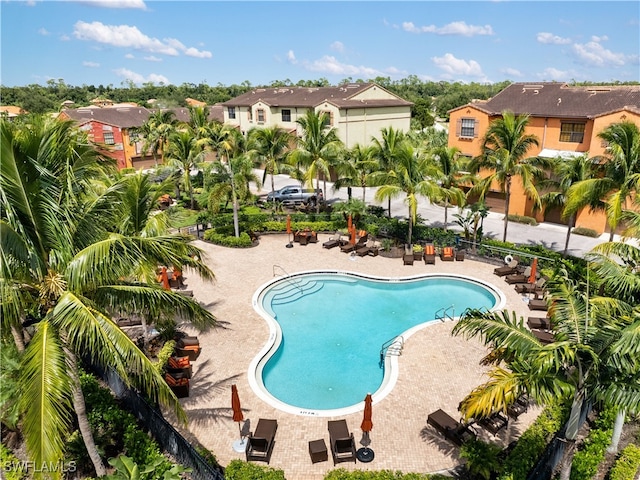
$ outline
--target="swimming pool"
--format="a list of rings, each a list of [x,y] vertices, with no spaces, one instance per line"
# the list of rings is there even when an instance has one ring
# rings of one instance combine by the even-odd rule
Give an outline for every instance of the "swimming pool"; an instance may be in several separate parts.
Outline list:
[[[434,274],[400,278],[383,278],[338,271],[311,271],[277,278],[264,285],[254,294],[253,305],[270,326],[269,341],[251,363],[248,377],[253,390],[266,402],[284,411],[302,415],[333,416],[360,411],[365,394],[372,392],[376,402],[388,394],[394,386],[398,376],[397,357],[390,353],[412,334],[434,322],[445,313],[450,317],[458,316],[467,308],[502,308],[505,299],[498,290],[489,285],[466,276]],[[381,366],[381,349],[389,343],[390,349]]]

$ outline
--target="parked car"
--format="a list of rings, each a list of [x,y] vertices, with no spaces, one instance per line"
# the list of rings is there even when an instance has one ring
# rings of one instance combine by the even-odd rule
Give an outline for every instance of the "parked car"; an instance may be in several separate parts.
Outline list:
[[[289,185],[266,195],[266,202],[271,202],[276,201],[285,204],[316,204],[318,197],[322,197],[322,189],[306,189],[296,185]]]

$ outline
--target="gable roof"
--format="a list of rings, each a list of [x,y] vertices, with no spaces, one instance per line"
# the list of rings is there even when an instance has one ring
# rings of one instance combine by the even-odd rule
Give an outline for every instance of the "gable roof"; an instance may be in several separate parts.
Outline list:
[[[394,95],[373,83],[354,83],[333,87],[284,87],[258,88],[220,104],[227,107],[252,106],[259,101],[273,107],[297,107],[312,108],[326,101],[331,103],[339,108],[373,107],[392,106],[411,106],[412,103]],[[374,87],[384,92],[387,98],[353,98],[363,92]],[[390,94],[394,98],[389,98]]]
[[[122,128],[138,127],[145,123],[150,115],[150,111],[143,107],[117,107],[115,108],[90,108],[68,109],[63,109],[61,113],[63,113],[73,120],[79,123],[85,123],[89,121],[95,121]]]
[[[527,114],[535,117],[591,118],[622,110],[631,110],[640,113],[640,85],[626,86],[570,86],[564,83],[551,82],[537,84],[521,83],[513,83],[492,98],[485,101],[479,101],[451,110],[453,111],[470,106],[478,109],[490,115],[501,115],[506,109],[517,115]]]

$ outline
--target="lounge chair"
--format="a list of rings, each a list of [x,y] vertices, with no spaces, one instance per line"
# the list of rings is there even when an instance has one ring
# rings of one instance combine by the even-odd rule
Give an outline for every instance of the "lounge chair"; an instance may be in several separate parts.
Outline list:
[[[442,261],[454,261],[454,251],[453,247],[443,247],[441,251],[441,253],[440,257]]]
[[[528,305],[529,309],[532,310],[536,310],[547,311],[548,309],[547,301],[544,299],[530,299]]]
[[[544,287],[546,280],[543,276],[534,283],[519,283],[515,285],[515,289],[517,293],[526,294],[537,294],[544,291]]]
[[[373,256],[377,256],[379,253],[379,247],[374,243],[376,242],[369,242],[364,246],[359,248],[355,251],[358,256],[366,256],[368,255]]]
[[[478,420],[477,423],[479,425],[494,435],[495,435],[502,429],[507,427],[508,423],[508,418],[498,411],[488,417]]]
[[[527,283],[529,279],[531,272],[531,267],[526,267],[523,273],[518,273],[510,274],[505,276],[505,281],[509,284],[523,283]]]
[[[330,444],[334,465],[339,462],[350,461],[356,462],[356,451],[354,438],[352,433],[349,432],[346,420],[342,420],[328,421],[328,427],[330,438]]]
[[[327,241],[322,244],[323,248],[331,249],[332,248],[344,245],[348,243],[349,242],[343,239],[342,240],[342,235],[338,232],[337,231],[335,235],[330,237],[328,241]]]
[[[467,441],[476,438],[476,433],[470,425],[466,425],[457,421],[441,409],[439,409],[428,415],[427,423],[432,426],[441,433],[449,440],[455,444],[460,446]]]
[[[551,324],[549,319],[545,317],[528,317],[527,322],[528,327],[532,330],[551,330]]]
[[[405,248],[403,256],[403,265],[413,265],[414,261],[414,258],[413,249],[410,245],[406,245]]]
[[[436,255],[435,248],[433,244],[427,244],[424,248],[424,253],[423,257],[425,264],[435,264],[436,262]]]
[[[515,402],[507,407],[507,412],[508,416],[515,420],[522,414],[528,410],[529,401],[526,396],[523,395],[517,398]]]
[[[544,345],[547,345],[555,342],[555,338],[553,334],[553,333],[543,330],[532,330],[532,334]]]
[[[495,268],[494,270],[494,274],[498,276],[505,276],[511,274],[517,273],[518,262],[515,258],[507,265]]]
[[[458,261],[464,261],[465,255],[465,250],[463,249],[456,249],[455,252],[455,260]]]
[[[247,447],[245,452],[247,461],[256,460],[270,462],[271,453],[273,448],[275,435],[277,430],[277,420],[260,418],[257,424],[255,432],[249,435]]]
[[[341,251],[345,253],[349,253],[356,250],[361,247],[365,246],[368,239],[368,235],[366,232],[364,235],[359,238],[355,244],[350,242],[344,245],[340,246]]]

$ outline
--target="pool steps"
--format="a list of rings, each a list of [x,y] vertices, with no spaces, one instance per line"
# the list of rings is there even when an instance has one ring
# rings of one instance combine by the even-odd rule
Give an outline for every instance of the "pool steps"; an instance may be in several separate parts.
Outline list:
[[[315,280],[292,280],[289,282],[285,282],[280,285],[273,288],[273,296],[271,301],[271,305],[280,305],[289,303],[297,300],[307,295],[315,293],[323,288],[323,284]]]

